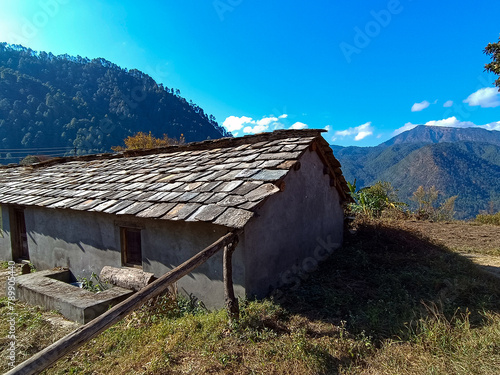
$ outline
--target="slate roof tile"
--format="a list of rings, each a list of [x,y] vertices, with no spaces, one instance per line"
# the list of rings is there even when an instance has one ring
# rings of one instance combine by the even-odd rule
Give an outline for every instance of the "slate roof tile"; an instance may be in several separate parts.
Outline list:
[[[139,212],[136,216],[144,218],[158,218],[164,215],[173,208],[176,204],[174,203],[157,203],[159,204],[154,204]]]
[[[278,180],[284,176],[288,173],[288,170],[263,170],[250,177],[250,179],[255,180],[270,181],[274,181]]]
[[[235,208],[228,208],[224,213],[217,217],[217,218],[214,222],[214,224],[236,228],[242,228],[254,214],[253,212],[241,209]]]
[[[222,184],[222,181],[214,181],[212,182],[206,182],[197,189],[198,190],[202,192],[209,192],[213,191],[214,188],[219,185]]]
[[[231,207],[235,207],[247,202],[247,200],[244,196],[238,195],[228,195],[228,196],[221,200],[218,204],[218,205]]]
[[[204,193],[198,193],[197,196],[196,196],[189,201],[189,202],[194,203],[203,203],[208,200],[208,199],[214,195],[215,194],[210,192],[206,192]]]
[[[108,208],[112,206],[118,202],[117,200],[107,200],[109,201],[104,201],[104,202],[96,206],[89,210],[92,211],[102,212],[104,211]]]
[[[263,181],[246,181],[236,189],[232,191],[232,194],[239,195],[245,195],[251,191],[256,189],[258,187],[263,184]]]
[[[173,208],[164,216],[161,218],[168,220],[181,220],[185,219],[197,209],[201,206],[200,204],[192,203],[179,203]]]
[[[207,199],[204,203],[207,204],[217,203],[221,201],[226,197],[227,197],[227,194],[223,193],[214,193],[211,197]]]
[[[225,182],[220,185],[219,185],[212,191],[219,192],[224,192],[228,193],[235,189],[243,183],[243,181],[241,180],[235,180],[231,181]]]
[[[133,204],[128,206],[120,211],[119,211],[115,214],[122,215],[134,215],[142,211],[143,211],[153,205],[153,203],[149,202],[134,202]]]
[[[178,201],[181,202],[187,202],[193,199],[200,194],[196,192],[186,192],[184,193],[178,197]]]
[[[259,155],[257,159],[258,160],[285,160],[296,159],[300,156],[300,152],[281,152],[279,153],[264,153]]]
[[[173,182],[175,183],[170,183],[162,184],[156,189],[155,190],[164,192],[168,191],[172,191],[185,184],[182,182]]]
[[[249,201],[256,201],[261,200],[279,191],[279,187],[278,189],[274,184],[270,183],[266,183],[246,194],[243,196]]]
[[[227,207],[222,206],[214,204],[210,204],[208,205],[204,205],[198,208],[187,220],[190,221],[212,221],[222,214],[227,208]]]
[[[236,177],[240,172],[241,171],[237,169],[228,172],[225,174],[217,178],[220,180],[223,181],[232,181],[236,179]]]
[[[103,211],[106,213],[116,213],[130,206],[135,203],[132,201],[122,200],[120,202],[105,210]]]
[[[86,211],[91,209],[96,206],[102,203],[104,201],[97,199],[89,199],[79,204],[73,206],[70,208],[77,210],[82,210]],[[44,206],[44,203],[42,203],[40,205]]]
[[[237,179],[240,178],[247,178],[252,176],[261,171],[260,169],[244,169],[242,170],[237,170],[238,173],[233,177]]]
[[[254,202],[246,202],[237,206],[239,208],[241,208],[247,210],[251,210],[255,208],[257,206],[263,202],[261,201],[256,201]]]
[[[283,163],[283,160],[279,159],[275,160],[267,160],[263,162],[259,162],[261,163],[257,167],[261,169],[274,168]]]
[[[128,200],[132,200],[137,201],[139,196],[142,194],[145,194],[141,191],[134,191],[132,192],[128,191],[129,194],[123,197],[122,199]]]
[[[276,166],[276,168],[281,169],[291,170],[290,169],[298,162],[295,160],[288,160]]]

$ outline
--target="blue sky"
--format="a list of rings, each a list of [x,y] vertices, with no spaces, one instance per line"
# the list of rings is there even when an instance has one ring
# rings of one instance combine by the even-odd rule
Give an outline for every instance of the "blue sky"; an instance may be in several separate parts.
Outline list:
[[[480,126],[500,131],[500,95],[493,85],[495,76],[484,72],[484,64],[490,60],[482,51],[488,42],[497,42],[500,34],[500,4],[499,0],[471,1],[390,0],[386,1],[342,1],[318,0],[313,2],[256,0],[108,1],[90,0],[0,0],[0,41],[21,44],[35,50],[93,58],[103,57],[122,67],[141,69],[166,86],[180,89],[183,96],[194,101],[237,136],[282,128],[325,128],[329,130],[324,136],[331,144],[373,146],[416,124],[455,126]]]

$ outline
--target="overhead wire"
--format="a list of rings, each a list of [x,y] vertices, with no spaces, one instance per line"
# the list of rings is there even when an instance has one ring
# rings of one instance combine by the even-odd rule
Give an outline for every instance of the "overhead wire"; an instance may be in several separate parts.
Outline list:
[[[0,149],[0,160],[10,160],[17,159],[21,160],[28,156],[37,156],[54,157],[65,156],[70,155],[75,153],[75,147],[45,147],[43,148],[20,148]]]

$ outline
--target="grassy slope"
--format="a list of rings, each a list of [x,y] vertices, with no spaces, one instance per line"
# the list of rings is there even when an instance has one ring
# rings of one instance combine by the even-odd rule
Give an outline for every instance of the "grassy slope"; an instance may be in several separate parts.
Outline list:
[[[164,313],[160,310],[145,309],[130,316],[56,364],[47,374],[129,373],[160,374],[168,373],[267,374],[359,374],[496,374],[500,364],[500,281],[474,265],[470,261],[438,243],[425,237],[416,229],[403,223],[380,222],[362,225],[355,235],[348,235],[345,246],[323,263],[315,273],[302,275],[304,279],[299,287],[286,291],[287,299],[278,304],[268,301],[241,303],[242,316],[239,325],[230,327],[224,311],[191,315]],[[19,324],[19,331],[37,336],[42,332],[39,323],[32,323]],[[4,323],[0,323],[0,334],[4,337]],[[490,232],[492,226],[483,226]]]

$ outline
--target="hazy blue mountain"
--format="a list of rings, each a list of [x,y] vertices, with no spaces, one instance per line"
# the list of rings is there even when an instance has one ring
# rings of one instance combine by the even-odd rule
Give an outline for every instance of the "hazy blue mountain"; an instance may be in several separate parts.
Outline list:
[[[420,125],[413,129],[400,134],[383,143],[382,145],[389,146],[404,143],[436,143],[451,142],[466,141],[490,143],[500,146],[500,131],[490,131],[480,128],[458,128]]]
[[[491,204],[500,211],[500,132],[473,128],[449,128],[425,126],[419,126],[375,147],[348,147],[332,146],[335,155],[341,163],[343,172],[349,182],[356,179],[359,187],[369,186],[379,180],[388,181],[396,188],[401,199],[411,204],[410,198],[415,190],[422,184],[427,189],[433,185],[442,192],[441,200],[455,195],[459,196],[456,203],[457,218],[471,218],[481,211],[489,209]]]

